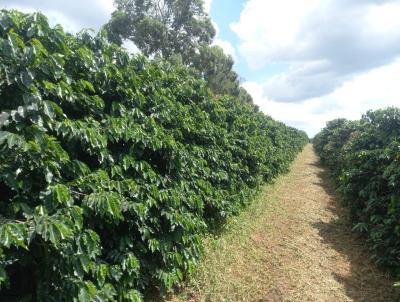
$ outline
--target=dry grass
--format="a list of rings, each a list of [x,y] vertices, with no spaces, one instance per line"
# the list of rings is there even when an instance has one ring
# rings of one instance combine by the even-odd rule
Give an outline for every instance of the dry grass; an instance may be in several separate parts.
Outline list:
[[[237,217],[231,218],[220,237],[206,239],[206,254],[196,274],[178,296],[170,301],[212,302],[235,301],[371,301],[400,301],[400,296],[396,298],[392,287],[393,281],[376,267],[368,257],[368,253],[363,241],[352,232],[345,211],[339,206],[332,188],[319,165],[311,146],[308,146],[299,156],[288,175],[279,178],[276,184],[265,187],[257,201]]]

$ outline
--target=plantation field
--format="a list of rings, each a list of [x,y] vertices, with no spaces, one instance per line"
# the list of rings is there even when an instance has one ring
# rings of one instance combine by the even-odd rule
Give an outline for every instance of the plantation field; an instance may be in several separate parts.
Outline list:
[[[198,265],[203,249],[202,236],[212,231],[251,203],[263,184],[271,182],[279,175],[288,171],[290,164],[308,141],[306,133],[277,121],[261,112],[252,104],[228,95],[213,95],[206,82],[185,65],[173,64],[160,58],[151,60],[142,55],[130,56],[125,49],[109,42],[103,31],[96,36],[85,30],[76,35],[65,33],[61,26],[50,27],[45,16],[39,13],[25,14],[15,11],[0,11],[0,301],[80,301],[142,301],[155,288],[161,297],[173,291]]]
[[[400,272],[400,109],[390,108],[368,112],[359,121],[333,120],[314,138],[312,147],[305,132],[285,124],[260,111],[232,71],[233,60],[227,57],[226,66],[219,71],[212,67],[206,72],[179,58],[171,51],[169,58],[144,53],[133,55],[110,38],[110,33],[103,29],[96,34],[86,30],[71,35],[59,25],[52,27],[43,14],[0,10],[0,302],[71,302],[216,301],[400,301],[395,285]],[[206,57],[224,54],[204,44],[194,45],[193,57],[201,45]],[[229,81],[219,88],[219,79],[231,69]],[[115,27],[119,24],[121,15],[113,15]],[[208,41],[214,35],[210,26]]]

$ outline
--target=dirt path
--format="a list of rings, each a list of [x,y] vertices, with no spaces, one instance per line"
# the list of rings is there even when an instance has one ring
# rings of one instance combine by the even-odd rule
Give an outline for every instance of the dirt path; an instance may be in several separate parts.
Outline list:
[[[307,146],[295,162],[290,173],[280,178],[277,183],[266,188],[258,201],[242,214],[228,223],[227,230],[217,238],[210,239],[207,244],[205,258],[197,274],[176,301],[321,301],[400,301],[399,297],[395,298],[391,280],[375,266],[371,260],[362,239],[352,232],[346,216],[346,211],[339,206],[332,187],[326,177],[311,146]]]

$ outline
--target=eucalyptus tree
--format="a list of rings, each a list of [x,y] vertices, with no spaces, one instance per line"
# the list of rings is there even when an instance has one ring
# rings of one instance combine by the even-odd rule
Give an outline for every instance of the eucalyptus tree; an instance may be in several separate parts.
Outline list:
[[[166,59],[177,53],[181,54],[184,64],[189,63],[198,52],[199,44],[211,44],[215,35],[215,31],[210,18],[204,9],[204,0],[115,0],[115,5],[117,9],[112,15],[111,20],[107,23],[105,27],[109,33],[109,39],[117,44],[121,44],[124,39],[131,40],[146,56],[161,56]]]

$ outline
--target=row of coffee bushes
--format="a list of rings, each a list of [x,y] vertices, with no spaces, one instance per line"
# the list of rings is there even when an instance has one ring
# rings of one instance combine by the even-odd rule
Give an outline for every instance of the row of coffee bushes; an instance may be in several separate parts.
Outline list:
[[[189,69],[169,65],[161,60],[150,61],[140,56],[131,57],[125,50],[109,43],[101,34],[93,36],[84,31],[75,36],[64,32],[60,26],[50,27],[42,14],[23,14],[16,11],[1,11],[0,16],[0,301],[141,301],[149,288],[159,288],[161,293],[171,290],[194,270],[201,254],[201,236],[214,224],[239,211],[263,183],[271,180],[284,171],[307,142],[306,133],[286,126],[257,111],[253,106],[229,97],[214,98],[203,81],[193,77]]]
[[[326,127],[313,139],[316,152],[320,155],[322,161],[332,173],[344,198],[346,205],[350,208],[356,229],[366,234],[373,252],[373,256],[376,262],[390,268],[396,275],[400,275],[400,108],[388,108],[383,110],[369,111],[358,121],[351,121],[340,119],[328,122]]]

